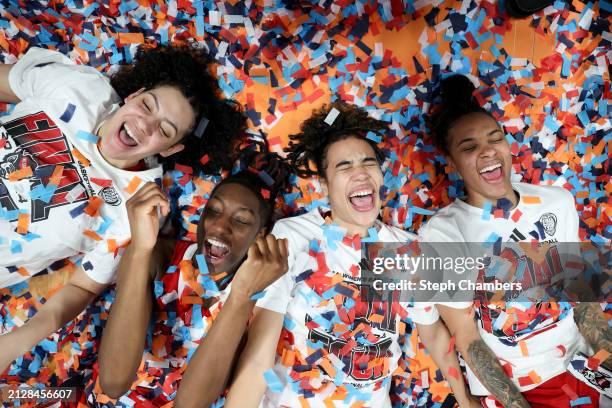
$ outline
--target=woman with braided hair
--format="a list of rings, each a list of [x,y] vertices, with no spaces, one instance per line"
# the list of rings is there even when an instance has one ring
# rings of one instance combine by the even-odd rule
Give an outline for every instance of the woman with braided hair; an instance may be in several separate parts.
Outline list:
[[[127,203],[132,239],[120,264],[116,296],[103,335],[99,357],[99,379],[89,398],[100,405],[121,406],[126,398],[137,404],[146,401],[147,406],[162,406],[175,399],[177,405],[207,407],[222,394],[254,303],[251,297],[264,289],[286,271],[287,250],[285,241],[268,234],[276,199],[279,193],[288,188],[288,166],[274,153],[246,151],[242,157],[238,171],[224,179],[214,188],[199,220],[197,231],[197,243],[157,239],[159,206],[165,214],[168,210],[168,201],[157,186],[145,187]],[[154,323],[151,340],[146,349],[147,329],[152,315]],[[163,356],[166,364],[161,364],[156,356]]]

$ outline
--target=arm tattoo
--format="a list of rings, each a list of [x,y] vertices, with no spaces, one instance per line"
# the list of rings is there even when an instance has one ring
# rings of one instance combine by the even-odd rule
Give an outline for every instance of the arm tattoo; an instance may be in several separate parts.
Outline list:
[[[528,408],[529,406],[517,387],[506,374],[495,356],[486,344],[481,338],[470,343],[468,350],[469,363],[470,367],[489,391],[507,408]]]
[[[612,353],[612,332],[605,317],[604,316],[598,303],[582,303],[574,307],[574,318],[580,332],[593,348],[597,352],[602,349]],[[612,362],[612,356],[606,360],[606,365],[610,366]]]

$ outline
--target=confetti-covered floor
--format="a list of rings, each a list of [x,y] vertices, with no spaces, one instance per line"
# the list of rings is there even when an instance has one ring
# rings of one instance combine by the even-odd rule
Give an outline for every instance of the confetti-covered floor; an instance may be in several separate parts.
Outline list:
[[[129,63],[139,43],[198,42],[216,58],[219,84],[227,96],[235,98],[245,106],[251,133],[266,137],[272,149],[280,152],[287,142],[287,137],[312,110],[334,97],[365,107],[372,115],[389,122],[391,131],[384,143],[392,153],[384,174],[388,191],[383,213],[384,220],[415,232],[426,217],[462,194],[462,183],[435,148],[427,134],[423,116],[433,102],[439,78],[449,72],[468,74],[480,84],[478,99],[504,125],[514,158],[514,179],[536,184],[552,184],[564,187],[574,194],[581,219],[581,239],[609,243],[612,236],[609,156],[612,145],[610,115],[611,1],[561,1],[523,20],[510,19],[500,3],[485,1],[398,1],[247,1],[73,0],[33,1],[1,0],[0,5],[0,49],[3,63],[12,63],[32,45],[56,49],[81,62],[107,72],[114,64]],[[57,385],[88,372],[95,357],[96,346],[112,297],[110,290],[80,318],[18,360],[1,382]],[[11,293],[0,291],[0,320],[7,331],[31,317],[58,284],[54,281],[48,288],[21,286]],[[176,202],[174,214],[183,221],[186,237],[195,237],[189,221],[212,186],[211,178],[175,171],[167,175],[174,188],[182,193]],[[417,406],[441,406],[449,391],[428,357],[421,351],[410,365],[412,382],[406,384],[405,392],[426,388]],[[322,198],[318,184],[312,180],[296,182],[294,192],[284,196],[287,212],[315,206]],[[11,107],[0,103],[0,111]]]

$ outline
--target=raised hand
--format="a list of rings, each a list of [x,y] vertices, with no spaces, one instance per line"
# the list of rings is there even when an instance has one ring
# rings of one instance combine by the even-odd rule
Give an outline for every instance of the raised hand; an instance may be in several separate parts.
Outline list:
[[[164,216],[168,214],[170,209],[168,200],[166,196],[156,183],[152,182],[148,182],[128,200],[126,205],[129,219],[131,234],[131,246],[136,249],[147,250],[151,250],[155,245],[160,225],[158,210]]]
[[[277,239],[270,234],[264,237],[258,237],[248,250],[247,258],[238,269],[232,283],[232,292],[238,294],[249,297],[262,290],[263,290],[285,273],[287,272],[288,266],[288,244],[286,239]]]

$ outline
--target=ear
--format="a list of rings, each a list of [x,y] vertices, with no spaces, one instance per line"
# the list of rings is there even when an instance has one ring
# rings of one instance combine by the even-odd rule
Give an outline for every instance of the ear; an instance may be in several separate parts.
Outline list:
[[[445,155],[446,158],[449,164],[455,172],[457,169],[457,168],[454,161],[450,155]]]
[[[185,146],[184,144],[178,143],[159,153],[162,157],[167,157],[184,150]]]
[[[125,101],[129,101],[139,95],[146,90],[145,89],[143,86],[142,88],[141,88],[135,92],[129,95],[125,98]]]

